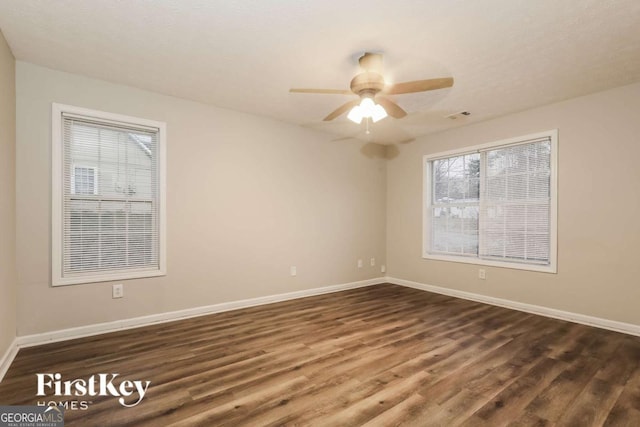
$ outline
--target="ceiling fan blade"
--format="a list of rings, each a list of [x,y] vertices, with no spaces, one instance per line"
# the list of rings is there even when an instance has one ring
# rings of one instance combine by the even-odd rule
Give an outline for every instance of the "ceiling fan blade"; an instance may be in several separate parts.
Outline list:
[[[413,81],[394,84],[382,91],[384,93],[393,95],[427,91],[451,87],[453,84],[453,78],[441,78],[422,80]]]
[[[399,119],[405,117],[407,114],[407,112],[394,102],[389,99],[380,96],[375,98],[376,102],[382,106],[389,115],[395,118]]]
[[[349,90],[329,89],[323,89],[301,88],[294,88],[290,89],[290,93],[300,93],[323,94],[330,94],[349,95],[353,95],[353,92]]]
[[[325,121],[329,121],[334,119],[346,112],[355,106],[359,104],[360,100],[358,99],[356,100],[350,101],[344,104],[336,109],[323,119]]]

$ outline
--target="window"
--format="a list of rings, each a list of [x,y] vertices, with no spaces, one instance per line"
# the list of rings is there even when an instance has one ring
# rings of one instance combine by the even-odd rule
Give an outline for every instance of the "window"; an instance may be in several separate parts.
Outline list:
[[[95,167],[77,166],[73,165],[71,172],[71,194],[82,195],[97,195],[97,173]]]
[[[463,262],[548,272],[556,272],[556,222],[557,200],[556,178],[557,168],[557,130],[469,148],[459,151],[425,156],[425,212],[423,254],[424,258]]]
[[[57,104],[53,104],[52,163],[53,174],[52,185],[52,281],[54,286],[165,275],[165,222],[164,217],[165,183],[165,123],[117,115]]]

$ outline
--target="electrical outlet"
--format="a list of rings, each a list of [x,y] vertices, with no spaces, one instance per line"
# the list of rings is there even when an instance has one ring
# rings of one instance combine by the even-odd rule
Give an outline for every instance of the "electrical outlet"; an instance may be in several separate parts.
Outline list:
[[[363,261],[362,259],[358,259],[357,263],[357,267],[360,268],[364,267],[363,266]]]
[[[485,269],[479,269],[478,272],[478,278],[482,280],[485,280],[486,278],[486,274]]]
[[[381,271],[381,273],[385,273],[386,271],[386,266],[384,265],[382,265],[380,269]]]
[[[297,274],[297,270],[296,266],[291,266],[290,269],[290,275],[292,276],[296,276]]]
[[[375,266],[375,258],[371,258],[370,260],[370,264],[372,267]]]
[[[123,293],[123,284],[115,284],[113,285],[112,286],[112,298],[114,299],[119,298],[123,298],[124,294]]]

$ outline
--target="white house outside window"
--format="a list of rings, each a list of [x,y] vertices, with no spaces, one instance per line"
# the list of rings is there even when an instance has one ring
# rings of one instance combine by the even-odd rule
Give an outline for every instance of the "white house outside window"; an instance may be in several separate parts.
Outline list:
[[[164,222],[165,178],[165,123],[61,105],[53,104],[53,166],[53,229],[52,268],[54,285],[62,285],[163,275],[165,271],[165,226]]]
[[[79,166],[73,165],[71,171],[71,194],[82,195],[98,195],[97,186],[97,169],[94,167]]]
[[[424,156],[425,178],[425,198],[423,258],[472,263],[556,273],[557,164],[557,131],[550,131],[455,151]]]

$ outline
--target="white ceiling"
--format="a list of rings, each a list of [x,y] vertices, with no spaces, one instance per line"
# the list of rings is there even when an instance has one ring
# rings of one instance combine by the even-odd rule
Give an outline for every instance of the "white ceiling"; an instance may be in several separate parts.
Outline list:
[[[640,0],[365,0],[242,0],[169,0],[159,1],[67,0],[47,1],[25,0],[0,0],[0,27],[17,59],[53,68],[246,112],[255,113],[333,133],[339,137],[352,136],[384,143],[399,142],[432,132],[618,86],[640,81]],[[410,115],[400,120],[389,118],[373,125],[371,136],[365,137],[362,129],[342,117],[328,124],[321,121],[324,116],[350,98],[340,95],[289,94],[289,87],[348,88],[350,79],[358,72],[357,59],[364,51],[383,52],[386,79],[393,82],[451,76],[455,79],[453,88],[393,97]],[[442,117],[463,110],[471,111],[470,117],[454,121]]]

